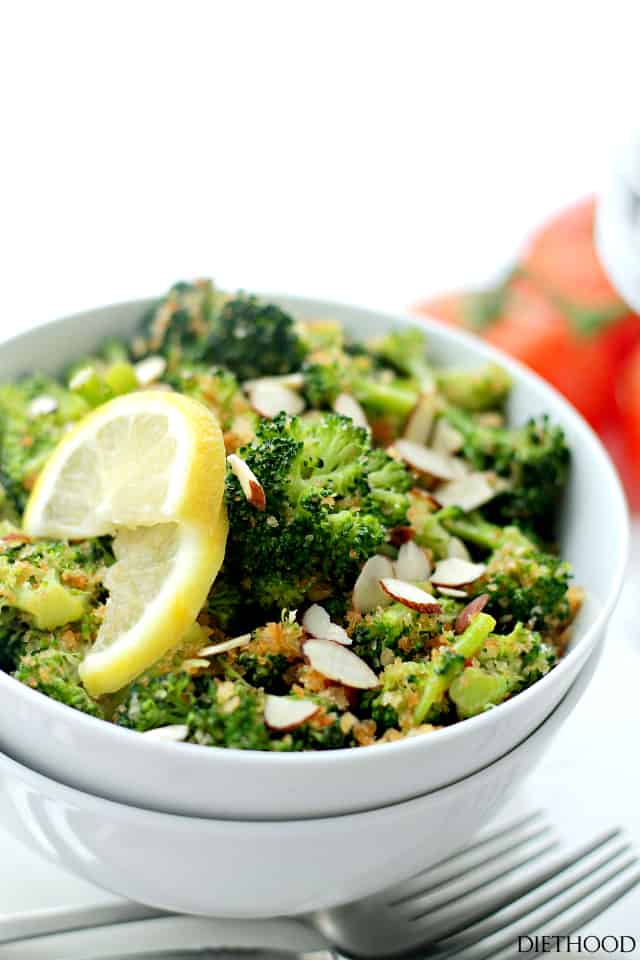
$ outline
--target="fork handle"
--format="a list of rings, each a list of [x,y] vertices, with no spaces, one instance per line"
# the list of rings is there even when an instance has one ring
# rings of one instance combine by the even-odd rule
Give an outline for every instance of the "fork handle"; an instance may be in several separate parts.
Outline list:
[[[23,939],[97,927],[168,916],[166,912],[157,910],[131,902],[124,902],[111,904],[95,905],[70,909],[60,908],[21,913],[11,916],[0,916],[0,944]]]

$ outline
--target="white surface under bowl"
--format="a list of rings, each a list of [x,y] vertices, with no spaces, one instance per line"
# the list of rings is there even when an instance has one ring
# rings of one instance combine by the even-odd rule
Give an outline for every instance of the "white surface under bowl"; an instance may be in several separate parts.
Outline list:
[[[561,516],[560,542],[563,555],[574,564],[576,582],[586,588],[588,600],[576,623],[568,654],[551,673],[528,690],[490,712],[423,737],[361,749],[297,754],[272,754],[160,742],[81,714],[40,694],[0,672],[0,748],[21,762],[55,779],[103,797],[165,812],[231,819],[268,820],[326,816],[370,809],[419,796],[465,777],[505,754],[541,724],[562,698],[605,629],[622,583],[628,543],[628,523],[625,501],[615,472],[597,437],[566,401],[534,374],[475,338],[434,323],[425,323],[433,359],[440,364],[471,366],[490,360],[502,363],[511,373],[515,384],[509,410],[514,423],[545,412],[564,427],[573,458],[569,489]],[[107,335],[130,335],[150,301],[138,301],[99,309],[63,319],[18,337],[0,347],[0,382],[36,368],[55,373],[79,355],[90,352]],[[417,321],[321,301],[274,297],[298,317],[339,319],[354,337],[365,337]]]
[[[600,653],[601,644],[593,653],[559,706],[531,736],[489,767],[446,788],[406,802],[362,813],[327,818],[272,822],[236,821],[189,818],[118,804],[83,793],[42,776],[0,753],[0,823],[48,860],[115,893],[155,907],[185,913],[225,917],[266,917],[297,914],[328,908],[367,896],[399,882],[458,850],[489,821],[532,768],[577,703],[589,683]]]

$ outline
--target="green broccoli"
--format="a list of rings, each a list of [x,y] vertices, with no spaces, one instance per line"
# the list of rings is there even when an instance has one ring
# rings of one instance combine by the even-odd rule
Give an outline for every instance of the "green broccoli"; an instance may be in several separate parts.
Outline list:
[[[167,382],[178,391],[197,399],[214,412],[218,419],[224,436],[227,453],[231,453],[248,443],[253,439],[259,418],[252,408],[233,373],[221,367],[209,366],[202,364],[189,364],[181,366],[167,377]]]
[[[0,481],[8,498],[19,515],[23,511],[30,492],[39,473],[67,427],[85,415],[89,408],[85,401],[68,390],[56,381],[43,375],[33,375],[14,384],[0,385]]]
[[[367,416],[375,440],[382,445],[388,445],[400,434],[420,395],[420,388],[416,381],[399,375],[389,367],[384,368],[374,363],[370,355],[358,352],[351,354],[343,350],[325,350],[311,354],[303,368],[305,381],[304,392],[309,404],[316,409],[332,409],[338,394],[345,393],[353,395],[362,406]]]
[[[408,519],[414,534],[415,541],[418,545],[431,551],[433,558],[437,560],[446,558],[448,554],[448,548],[452,538],[452,533],[442,524],[442,517],[446,515],[446,510],[439,510],[437,503],[430,494],[419,488],[413,488],[409,493],[409,502]]]
[[[479,470],[492,470],[509,481],[509,487],[490,502],[483,511],[489,518],[503,524],[516,523],[543,536],[551,534],[556,511],[566,484],[569,462],[569,453],[562,428],[551,425],[546,416],[537,421],[531,420],[522,427],[512,429],[482,426],[462,410],[450,406],[445,413],[448,420],[464,439],[463,455]]]
[[[238,631],[242,632],[243,625],[243,616],[246,611],[247,599],[241,588],[229,579],[224,565],[216,578],[210,591],[205,608],[211,619],[213,625],[226,632],[232,625],[240,627]]]
[[[427,348],[427,341],[424,331],[417,327],[409,327],[391,331],[382,337],[370,340],[367,345],[370,350],[384,365],[392,368],[404,377],[409,378],[420,391],[434,386],[434,372],[426,360]]]
[[[68,642],[76,649],[84,648],[93,641],[98,628],[97,607],[103,602],[105,595],[101,580],[101,571],[113,559],[110,546],[106,540],[89,540],[70,544],[60,541],[32,539],[5,526],[0,537],[0,664],[4,670],[13,670],[19,657],[47,645],[56,645],[57,630],[68,625]]]
[[[25,654],[19,661],[14,676],[19,681],[37,691],[68,706],[95,717],[103,718],[102,707],[88,695],[81,683],[77,669],[82,659],[82,654],[69,652],[61,649],[50,648],[31,654]]]
[[[306,600],[318,600],[349,593],[364,561],[384,542],[388,528],[402,522],[408,503],[405,492],[408,482],[405,470],[392,468],[377,451],[373,454],[366,431],[357,427],[347,418],[332,414],[311,422],[282,415],[260,424],[255,442],[240,452],[264,488],[267,508],[260,513],[247,501],[234,474],[227,474],[226,496],[230,525],[226,565],[230,579],[241,586],[250,602],[257,604],[267,613],[278,613],[283,608],[293,609]],[[378,487],[381,476],[384,483],[395,483],[395,489]]]
[[[125,700],[116,708],[114,720],[118,725],[142,732],[168,725],[185,723],[190,712],[196,704],[197,695],[194,679],[186,672],[175,671],[158,676],[144,676],[128,688]]]
[[[182,362],[197,362],[205,357],[207,340],[212,330],[215,319],[219,312],[224,298],[210,280],[202,279],[192,283],[180,282],[175,284],[164,297],[158,300],[144,315],[141,322],[141,337],[133,341],[134,352],[139,356],[147,353],[164,355],[168,360],[170,370],[174,369]]]
[[[411,609],[399,603],[393,603],[362,615],[351,615],[351,624],[349,631],[353,639],[353,651],[377,671],[391,656],[412,661],[428,655],[433,646],[453,641],[453,624],[461,606],[452,599],[442,597],[440,613],[422,613]]]
[[[264,689],[266,693],[280,694],[285,693],[288,687],[284,674],[293,664],[302,662],[302,646],[303,634],[300,626],[285,617],[279,621],[269,623],[252,631],[250,643],[243,647],[230,651],[227,657],[228,664],[235,670],[252,686]]]
[[[242,381],[255,378],[284,374],[299,370],[306,355],[306,346],[297,329],[294,319],[277,305],[263,302],[254,296],[239,295],[225,303],[217,316],[204,346],[203,358],[226,366]]]
[[[540,635],[518,623],[510,634],[504,635],[491,635],[469,665],[454,679],[448,694],[455,705],[459,719],[464,719],[487,710],[536,682],[557,663],[557,652],[553,645],[543,641]]]
[[[556,635],[567,626],[573,616],[569,596],[570,565],[553,554],[544,551],[535,540],[514,526],[502,528],[486,522],[477,514],[465,515],[454,507],[442,511],[442,522],[450,532],[482,550],[491,551],[485,575],[473,584],[475,593],[487,593],[490,599],[486,608],[496,619],[501,633],[512,629],[516,621],[523,621],[529,628]]]
[[[467,370],[447,369],[438,371],[436,375],[437,388],[447,402],[468,412],[480,412],[492,410],[501,410],[505,404],[512,386],[511,378],[505,369],[494,363],[490,363]]]

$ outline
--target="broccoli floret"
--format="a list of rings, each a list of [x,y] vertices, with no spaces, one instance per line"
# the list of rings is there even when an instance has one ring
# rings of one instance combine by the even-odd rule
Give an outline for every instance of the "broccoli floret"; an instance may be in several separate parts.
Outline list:
[[[554,634],[565,628],[573,617],[569,597],[570,565],[542,549],[537,542],[516,527],[501,528],[485,521],[478,514],[466,516],[454,508],[441,512],[445,515],[443,523],[455,535],[481,549],[491,550],[485,575],[473,584],[475,593],[487,593],[490,599],[486,608],[496,619],[501,633],[512,629],[516,621],[522,621],[531,629]]]
[[[405,481],[404,471],[387,475],[400,489],[386,491],[389,496],[380,497],[378,485],[381,470],[386,478],[384,459],[372,452],[366,430],[356,427],[349,419],[333,414],[311,422],[280,415],[273,420],[260,423],[255,442],[240,452],[265,490],[266,508],[262,513],[248,503],[234,474],[227,474],[226,498],[231,526],[226,555],[230,578],[241,586],[251,602],[260,605],[266,613],[295,608],[307,599],[318,600],[349,593],[364,561],[384,542],[388,526],[395,525],[402,516]],[[388,509],[393,494],[400,498]]]
[[[284,374],[299,370],[306,355],[306,346],[297,329],[294,319],[277,305],[263,302],[256,297],[239,295],[225,303],[215,320],[204,349],[203,358],[227,366],[241,380]]]
[[[233,625],[242,629],[243,621],[243,616],[246,612],[247,600],[246,596],[239,586],[230,580],[223,565],[212,587],[207,600],[206,610],[214,625],[226,632]]]
[[[420,390],[432,387],[434,383],[434,374],[426,359],[427,349],[427,341],[424,332],[417,326],[392,331],[380,338],[370,340],[367,345],[374,355],[403,376],[413,380]]]
[[[320,711],[308,721],[278,739],[273,740],[272,749],[282,752],[291,751],[298,751],[340,749],[354,744],[349,731],[343,728],[340,715],[331,704],[323,703],[322,698],[317,698],[322,707]]]
[[[288,687],[284,675],[288,668],[297,662],[302,662],[302,630],[299,625],[285,618],[278,622],[272,622],[252,631],[250,644],[230,652],[228,660],[232,667],[239,672],[248,683],[269,693],[278,694],[285,693]]]
[[[433,558],[437,560],[448,557],[448,546],[453,536],[442,523],[442,517],[446,515],[446,510],[439,510],[436,501],[426,491],[414,487],[409,494],[409,502],[408,519],[414,534],[415,541],[418,545],[431,551]]]
[[[208,680],[203,686],[197,701],[186,717],[186,723],[189,728],[189,740],[203,745],[256,750],[269,750],[271,745],[269,732],[264,722],[264,695],[241,681],[221,681]]]
[[[202,279],[192,283],[180,282],[175,284],[164,297],[159,300],[147,311],[141,322],[141,338],[132,342],[136,355],[147,353],[160,353],[167,357],[170,369],[175,369],[180,362],[194,362],[203,359],[206,349],[206,343],[224,298],[210,280]]]
[[[118,707],[114,716],[114,722],[121,726],[142,732],[168,725],[185,723],[188,715],[196,703],[196,690],[193,678],[186,672],[171,672],[160,676],[143,678],[129,687],[126,698]]]
[[[509,488],[494,498],[483,511],[488,518],[500,523],[515,523],[534,530],[541,535],[548,536],[552,530],[555,514],[567,480],[569,461],[569,453],[562,428],[551,425],[546,415],[537,422],[532,419],[522,427],[512,429],[482,426],[464,411],[451,407],[444,414],[464,439],[463,455],[479,470],[492,470],[509,481]]]
[[[21,514],[38,475],[68,425],[81,418],[89,409],[87,403],[51,378],[41,375],[33,375],[14,384],[0,385],[0,481],[14,508]]]
[[[204,364],[192,364],[181,366],[167,378],[169,384],[178,391],[186,394],[200,401],[215,413],[224,434],[225,447],[228,454],[248,443],[253,439],[259,418],[252,408],[233,373],[220,367],[208,366]]]
[[[408,507],[407,493],[411,486],[413,480],[404,465],[392,458],[381,449],[375,449],[368,456],[368,481],[369,493],[366,502],[366,508],[381,519],[388,526],[395,526],[406,523]]]
[[[459,370],[453,369],[439,370],[436,375],[436,382],[439,391],[450,404],[470,412],[479,412],[493,410],[501,410],[505,404],[512,386],[511,376],[503,368],[493,362],[470,370]]]
[[[375,441],[381,445],[388,445],[400,434],[420,395],[420,388],[416,381],[399,375],[389,367],[384,368],[374,364],[370,355],[359,353],[351,354],[343,350],[318,351],[310,355],[303,369],[305,382],[304,392],[309,404],[316,409],[331,409],[340,393],[352,394],[362,406],[367,416]]]
[[[452,683],[449,693],[461,720],[487,710],[536,682],[557,663],[557,653],[554,646],[544,641],[538,633],[527,629],[520,623],[507,635],[491,635],[475,658]]]
[[[351,614],[349,631],[353,639],[353,651],[377,671],[392,655],[405,660],[415,660],[428,655],[432,646],[453,641],[453,623],[461,606],[449,598],[442,598],[441,613],[421,613],[396,602],[362,615]]]
[[[105,597],[101,579],[101,570],[113,560],[107,540],[84,541],[73,544],[50,540],[33,540],[5,525],[0,536],[0,664],[4,670],[13,670],[19,657],[48,645],[58,645],[55,630],[70,625],[64,633],[67,644],[79,649],[91,643],[97,632],[96,607]]]
[[[68,652],[61,649],[51,648],[32,654],[25,654],[20,660],[14,675],[17,680],[49,697],[92,716],[102,718],[103,712],[99,704],[88,695],[81,683],[78,672],[78,668],[82,658],[81,654]]]
[[[376,731],[379,736],[391,728],[406,732],[415,726],[414,717],[415,711],[420,699],[420,690],[430,677],[431,667],[427,662],[409,662],[397,659],[385,667],[381,675],[381,689],[363,695],[362,709],[367,712],[376,723]],[[434,722],[445,718],[449,708],[444,699],[437,710],[432,711],[431,718]]]

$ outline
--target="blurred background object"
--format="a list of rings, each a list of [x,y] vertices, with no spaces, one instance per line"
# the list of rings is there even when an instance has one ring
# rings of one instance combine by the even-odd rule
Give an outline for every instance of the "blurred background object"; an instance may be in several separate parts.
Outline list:
[[[622,473],[632,507],[640,508],[640,316],[625,303],[609,280],[596,249],[595,228],[597,198],[590,196],[559,212],[533,233],[504,279],[489,287],[453,293],[419,302],[414,311],[472,331],[528,365],[562,392],[603,436]]]

